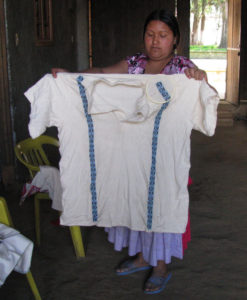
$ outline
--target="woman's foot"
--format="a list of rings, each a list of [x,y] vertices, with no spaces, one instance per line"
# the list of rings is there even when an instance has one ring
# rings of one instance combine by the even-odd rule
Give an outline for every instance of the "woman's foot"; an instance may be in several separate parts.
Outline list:
[[[122,263],[120,265],[116,270],[117,275],[126,275],[141,271],[150,269],[151,267],[143,258],[142,254],[138,254],[135,258],[132,258],[128,259]]]
[[[167,283],[171,277],[171,273],[168,273],[167,270],[166,263],[165,265],[164,261],[158,261],[158,264],[155,268],[154,266],[151,274],[145,283],[144,288],[144,293],[149,294],[153,294],[160,293],[165,287]]]

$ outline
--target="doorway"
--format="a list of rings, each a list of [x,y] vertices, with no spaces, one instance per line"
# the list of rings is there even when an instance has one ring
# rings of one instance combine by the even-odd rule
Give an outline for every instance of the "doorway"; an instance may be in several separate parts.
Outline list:
[[[190,0],[191,8],[190,20],[191,24],[190,47],[190,57],[198,67],[207,71],[209,83],[214,86],[217,90],[221,99],[234,104],[238,104],[239,98],[239,79],[240,57],[239,51],[240,47],[241,9],[241,0],[210,1],[208,0]]]

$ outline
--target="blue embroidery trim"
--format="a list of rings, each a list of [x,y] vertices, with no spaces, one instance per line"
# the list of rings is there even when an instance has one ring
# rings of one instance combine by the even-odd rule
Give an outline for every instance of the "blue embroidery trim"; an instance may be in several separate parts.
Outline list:
[[[96,167],[95,163],[94,142],[94,127],[92,118],[90,114],[88,114],[88,103],[84,87],[81,83],[83,81],[83,77],[82,76],[78,76],[77,81],[79,87],[80,95],[82,99],[84,111],[87,121],[88,126],[89,146],[90,170],[91,168],[91,182],[90,187],[92,199],[92,213],[93,221],[96,222],[98,218],[97,205],[96,183]]]
[[[164,87],[162,83],[163,82],[157,82],[156,85],[160,93],[167,102],[162,104],[161,108],[160,109],[155,118],[154,125],[152,141],[152,158],[150,174],[149,185],[148,197],[147,212],[147,227],[150,231],[152,227],[153,210],[154,194],[155,183],[156,163],[156,159],[158,140],[158,136],[161,117],[163,112],[167,107],[169,103],[170,98],[171,98],[169,94]]]

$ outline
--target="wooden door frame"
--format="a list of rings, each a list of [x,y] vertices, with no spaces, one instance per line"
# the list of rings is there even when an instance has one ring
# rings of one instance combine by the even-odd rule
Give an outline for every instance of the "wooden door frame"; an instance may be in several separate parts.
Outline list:
[[[1,169],[0,171],[0,175],[5,186],[6,185],[11,184],[14,179],[14,163],[13,140],[13,136],[10,107],[9,89],[8,74],[7,51],[6,35],[5,24],[5,9],[4,0],[0,0],[0,122],[1,150],[0,165]]]
[[[241,0],[228,0],[228,31],[227,38],[228,36],[227,47],[227,59],[226,82],[226,101],[232,104],[237,105],[239,104],[239,95],[240,73],[240,52],[241,30]]]

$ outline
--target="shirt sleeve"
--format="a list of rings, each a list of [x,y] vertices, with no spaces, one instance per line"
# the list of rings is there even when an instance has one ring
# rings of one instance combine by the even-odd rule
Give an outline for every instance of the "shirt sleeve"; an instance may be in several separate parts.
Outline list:
[[[5,225],[0,223],[0,264],[1,268],[0,277],[0,287],[4,283],[8,275],[14,270],[23,274],[25,274],[29,271],[31,263],[33,248],[33,242],[32,242],[16,230]]]
[[[27,90],[24,94],[30,102],[31,106],[31,111],[29,117],[30,118],[28,127],[30,136],[33,138],[40,136],[45,131],[47,127],[51,126],[51,108],[50,85],[51,75],[47,74],[42,78],[34,85]]]
[[[128,56],[126,59],[126,61],[128,65],[128,73],[131,74],[142,74],[144,71],[145,67],[146,55],[145,55],[142,53],[138,53],[132,56]]]
[[[219,102],[219,97],[217,92],[207,84],[205,80],[203,80],[199,88],[199,98],[196,104],[194,112],[194,124],[193,129],[200,131],[205,134],[209,136],[211,136],[214,134],[217,122],[217,109]]]

